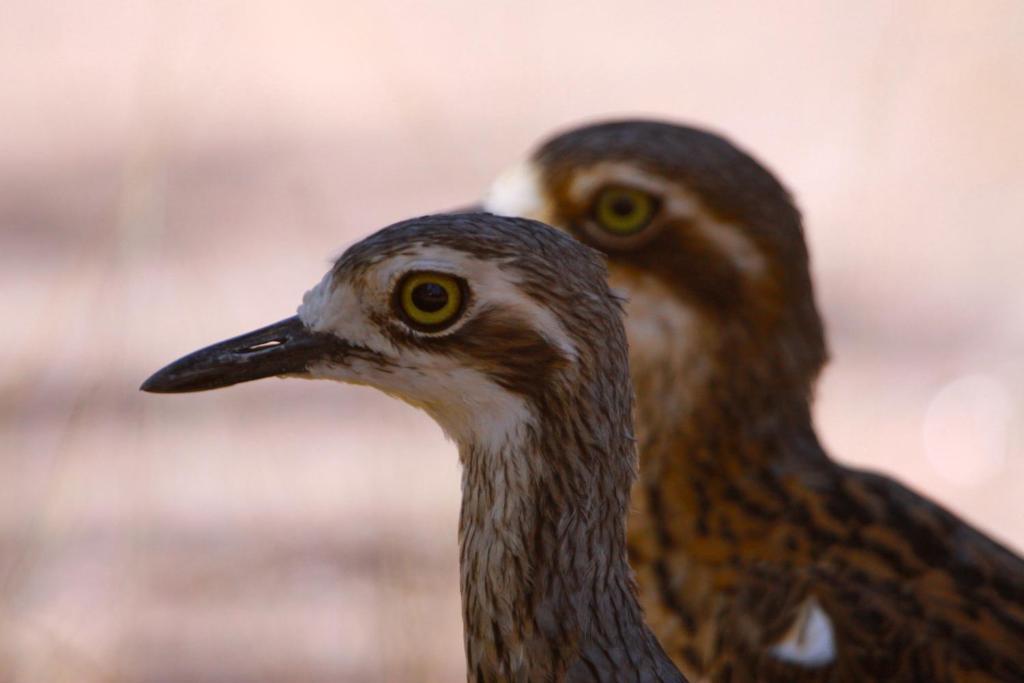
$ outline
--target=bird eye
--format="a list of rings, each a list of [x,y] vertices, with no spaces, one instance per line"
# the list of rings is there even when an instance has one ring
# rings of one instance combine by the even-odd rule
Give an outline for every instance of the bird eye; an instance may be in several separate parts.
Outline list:
[[[594,205],[594,218],[603,229],[615,235],[628,236],[636,233],[647,227],[655,215],[657,208],[656,198],[642,191],[625,187],[607,187],[600,192]]]
[[[415,329],[423,331],[437,331],[443,329],[455,321],[464,308],[464,284],[459,279],[447,274],[432,272],[417,272],[406,275],[401,281],[396,291],[396,308],[405,322]]]

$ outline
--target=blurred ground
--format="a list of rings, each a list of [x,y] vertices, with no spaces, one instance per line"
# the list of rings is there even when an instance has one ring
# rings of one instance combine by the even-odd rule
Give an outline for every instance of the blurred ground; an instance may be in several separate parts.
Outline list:
[[[787,181],[805,210],[821,305],[829,325],[834,360],[822,382],[818,415],[825,442],[840,459],[897,474],[1019,549],[1024,547],[1024,356],[1024,229],[1024,6],[1018,2],[720,3],[440,3],[7,1],[0,26],[0,290],[5,336],[0,357],[0,681],[449,681],[463,677],[455,543],[459,478],[453,449],[425,417],[366,390],[315,383],[270,381],[187,398],[142,396],[135,389],[151,371],[192,348],[289,315],[341,246],[395,219],[463,203],[479,194],[498,171],[556,128],[607,115],[648,114],[708,124],[752,149]]]

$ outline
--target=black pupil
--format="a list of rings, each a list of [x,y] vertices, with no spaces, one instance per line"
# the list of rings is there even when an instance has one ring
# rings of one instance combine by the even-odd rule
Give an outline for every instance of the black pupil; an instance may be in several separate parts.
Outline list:
[[[616,215],[620,217],[627,217],[633,214],[636,209],[636,206],[634,200],[628,196],[621,195],[614,198],[611,204],[611,211]]]
[[[441,310],[448,302],[449,297],[446,289],[438,283],[423,283],[414,288],[411,298],[416,307],[425,312],[432,313]]]

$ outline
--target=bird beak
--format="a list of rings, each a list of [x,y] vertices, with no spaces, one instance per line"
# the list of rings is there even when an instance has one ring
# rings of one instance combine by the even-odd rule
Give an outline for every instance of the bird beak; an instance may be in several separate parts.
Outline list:
[[[329,358],[339,358],[348,346],[334,335],[310,331],[296,315],[268,326],[201,349],[183,357],[156,372],[141,385],[140,390],[155,393],[178,393],[202,391],[221,388],[240,383],[273,376],[306,374],[311,363]]]

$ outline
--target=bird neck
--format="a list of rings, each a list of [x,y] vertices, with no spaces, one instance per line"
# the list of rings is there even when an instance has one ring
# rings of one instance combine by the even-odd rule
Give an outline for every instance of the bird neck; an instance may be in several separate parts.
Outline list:
[[[714,330],[696,343],[675,347],[652,359],[633,359],[633,380],[636,387],[642,478],[658,478],[665,468],[683,473],[698,485],[712,477],[734,482],[739,477],[755,478],[763,469],[778,473],[791,467],[811,469],[830,463],[817,441],[811,414],[814,385],[825,354],[821,337],[792,330],[769,333],[740,322]]]
[[[459,444],[463,467],[463,497],[459,531],[461,583],[468,675],[469,681],[600,680],[683,680],[645,625],[626,556],[625,521],[630,485],[636,467],[629,411],[613,419],[569,413],[564,425],[518,424],[500,445]],[[542,406],[535,414],[548,414]]]
[[[641,455],[640,478],[635,494],[635,513],[631,527],[631,549],[637,570],[643,572],[647,563],[662,562],[664,567],[734,561],[729,552],[757,547],[777,531],[779,520],[791,511],[792,501],[785,493],[793,481],[824,481],[834,476],[835,466],[817,440],[810,413],[813,372],[798,374],[777,359],[793,355],[743,344],[735,339],[727,343],[703,344],[660,365],[633,363],[634,381],[637,388],[638,440]],[[677,597],[680,603],[704,597],[692,592]],[[678,587],[661,587],[666,592],[679,591]]]

